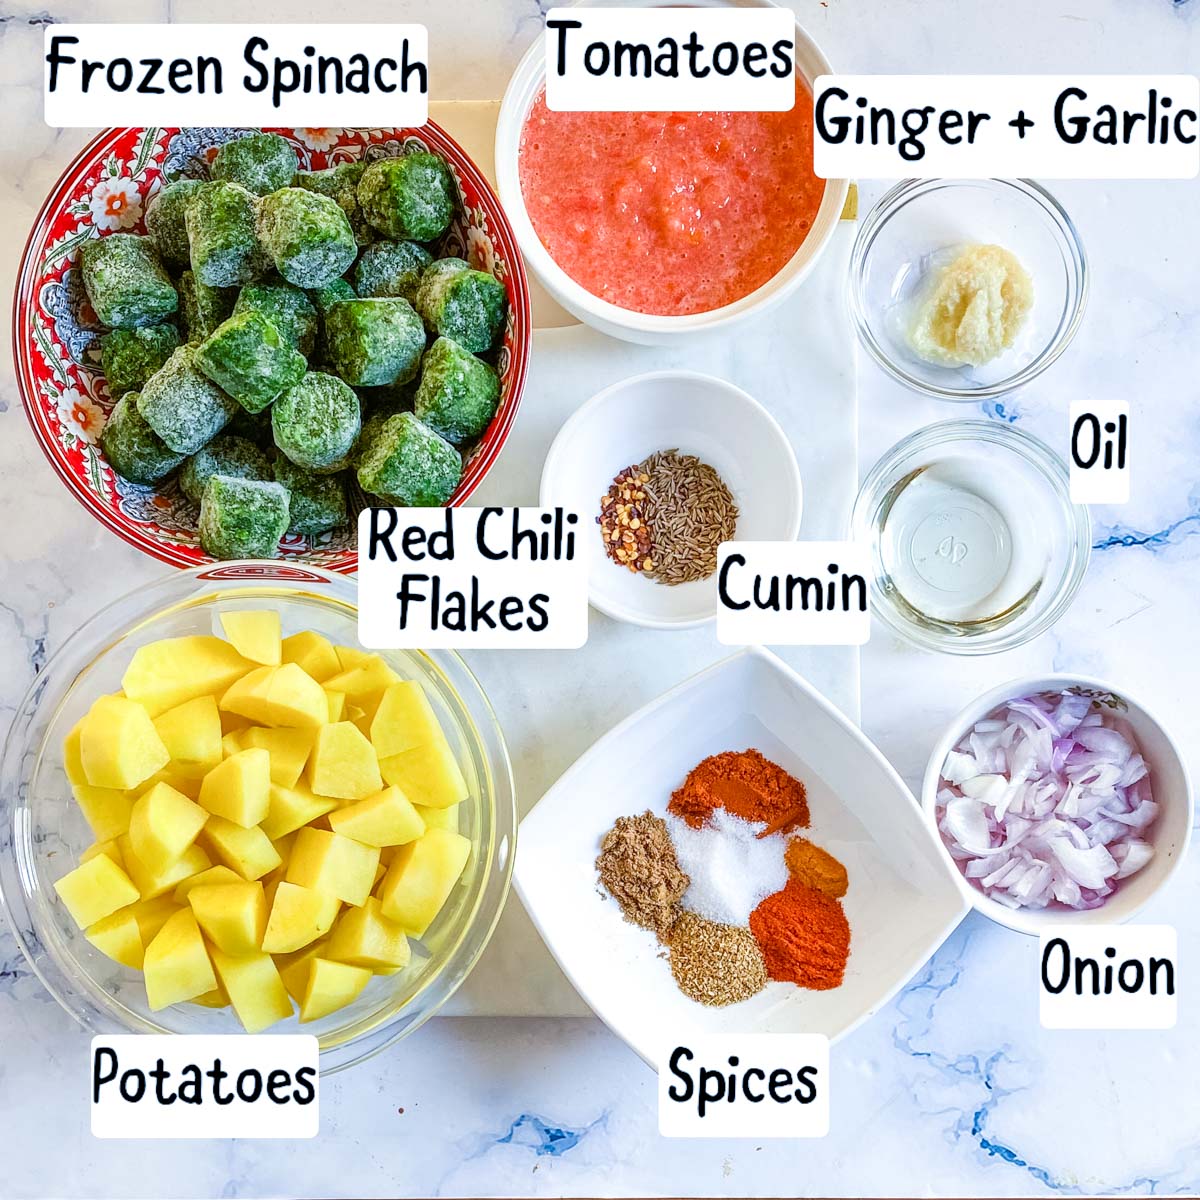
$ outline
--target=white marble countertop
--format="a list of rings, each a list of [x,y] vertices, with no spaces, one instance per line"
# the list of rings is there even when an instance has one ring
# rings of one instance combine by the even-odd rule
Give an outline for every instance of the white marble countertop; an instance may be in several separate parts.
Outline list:
[[[653,1075],[594,1019],[440,1019],[370,1063],[326,1082],[320,1138],[306,1143],[97,1142],[90,1136],[85,1098],[86,1040],[28,972],[6,931],[0,934],[0,1118],[10,1149],[0,1170],[0,1195],[113,1197],[532,1195],[901,1195],[1184,1194],[1200,1192],[1200,1146],[1190,1091],[1200,1067],[1197,1008],[1184,983],[1178,1028],[1169,1033],[1051,1033],[1037,1026],[1034,942],[970,917],[895,1001],[833,1051],[833,1131],[819,1142],[667,1141],[657,1137]],[[1131,503],[1096,511],[1093,565],[1073,609],[1053,632],[1019,651],[978,661],[937,657],[906,649],[878,629],[862,657],[862,725],[913,785],[947,717],[982,688],[1047,665],[1113,678],[1170,716],[1195,770],[1200,766],[1195,598],[1200,591],[1200,239],[1200,183],[1054,184],[1081,231],[1092,260],[1092,301],[1078,341],[1046,377],[985,413],[1060,440],[1069,399],[1095,393],[1129,397],[1138,427]],[[1194,71],[1200,63],[1200,0],[870,0],[792,0],[837,67],[862,71]],[[1,708],[8,714],[45,656],[98,605],[162,570],[88,520],[46,466],[23,419],[5,343],[0,380],[0,567],[5,586],[0,601]],[[4,325],[16,263],[36,207],[85,134],[45,128],[40,115],[40,28],[47,20],[245,20],[242,6],[189,0],[0,0],[0,67],[6,115],[0,132]],[[493,100],[541,21],[540,0],[412,0],[400,7],[346,0],[341,19],[420,19],[430,26],[435,96]],[[928,421],[966,412],[915,400],[860,363],[860,466],[865,469],[900,436]],[[1200,860],[1193,858],[1147,918],[1176,924],[1185,965],[1200,951]],[[253,15],[263,20],[323,19],[328,6],[288,0],[258,0]]]

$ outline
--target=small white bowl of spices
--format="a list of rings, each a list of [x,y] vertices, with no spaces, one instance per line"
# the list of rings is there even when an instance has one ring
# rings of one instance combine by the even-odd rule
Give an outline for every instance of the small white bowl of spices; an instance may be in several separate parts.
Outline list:
[[[549,450],[541,478],[540,501],[543,506],[564,506],[590,521],[589,598],[592,606],[614,619],[652,628],[682,630],[712,621],[717,611],[716,554],[722,541],[790,541],[798,536],[802,511],[802,484],[796,458],[784,431],[762,405],[732,383],[695,372],[674,370],[644,374],[616,383],[582,405],[562,427]]]

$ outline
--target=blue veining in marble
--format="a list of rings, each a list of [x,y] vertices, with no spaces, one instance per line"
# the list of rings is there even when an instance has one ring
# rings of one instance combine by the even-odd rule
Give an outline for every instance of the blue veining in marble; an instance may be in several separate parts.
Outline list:
[[[511,1125],[507,1133],[495,1140],[497,1145],[508,1144],[526,1146],[532,1149],[537,1156],[559,1157],[577,1146],[599,1121],[581,1128],[551,1124],[534,1114],[522,1113]]]
[[[992,419],[1008,423],[1015,423],[1021,415],[1014,401],[1009,399],[1007,405],[1004,400],[995,399],[983,402],[982,409],[984,415]]]
[[[1140,546],[1153,550],[1172,543],[1176,536],[1187,537],[1200,533],[1200,508],[1154,532],[1133,529],[1119,524],[1109,527],[1108,532],[1093,543],[1093,551]]]

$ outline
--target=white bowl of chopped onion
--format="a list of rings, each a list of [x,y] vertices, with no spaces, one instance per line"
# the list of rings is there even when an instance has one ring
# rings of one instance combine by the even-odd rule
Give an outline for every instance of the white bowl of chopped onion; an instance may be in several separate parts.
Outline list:
[[[1037,935],[1047,924],[1117,924],[1137,914],[1175,873],[1188,847],[1193,821],[1193,790],[1178,746],[1160,721],[1139,702],[1104,681],[1073,675],[1055,674],[1011,681],[982,695],[959,714],[935,747],[924,777],[922,803],[942,853],[953,866],[963,894],[978,911],[1016,931]]]

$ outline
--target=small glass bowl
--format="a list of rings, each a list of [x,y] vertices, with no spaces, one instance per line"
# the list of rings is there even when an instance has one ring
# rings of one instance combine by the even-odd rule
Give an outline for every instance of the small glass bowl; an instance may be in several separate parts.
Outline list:
[[[311,629],[341,644],[358,645],[355,582],[314,566],[262,561],[214,563],[175,573],[102,609],[61,645],[19,705],[0,763],[0,898],[18,944],[40,980],[74,1019],[91,1033],[235,1033],[242,1028],[231,1012],[182,1003],[154,1013],[148,1008],[141,974],[113,962],[89,943],[57,900],[51,884],[73,867],[94,837],[72,797],[63,767],[62,740],[99,694],[116,691],[134,649],[158,638],[214,633],[219,612],[240,607],[273,607],[281,613],[284,634]],[[354,1003],[324,1018],[301,1026],[294,1017],[268,1032],[313,1033],[319,1038],[321,1073],[328,1074],[359,1062],[416,1029],[452,995],[474,965],[493,932],[510,886],[517,815],[511,769],[501,730],[480,685],[454,652],[382,651],[397,673],[422,682],[469,784],[470,795],[460,808],[460,831],[472,841],[472,854],[461,881],[425,937],[413,943],[412,963],[397,975],[375,977]]]
[[[849,303],[860,342],[880,367],[903,385],[934,398],[955,401],[977,401],[1007,393],[1030,382],[1055,361],[1068,346],[1080,325],[1088,291],[1086,256],[1078,232],[1062,207],[1046,190],[1030,180],[979,179],[905,180],[891,189],[874,206],[861,225],[852,252],[849,276]],[[1033,279],[1034,303],[1013,345],[992,362],[979,367],[945,367],[922,360],[908,345],[906,314],[929,271],[956,248],[971,243],[998,244],[1013,253]]]
[[[1086,573],[1092,543],[1088,507],[1070,502],[1068,467],[1044,442],[1009,425],[986,420],[939,422],[919,430],[893,446],[873,467],[862,483],[851,516],[851,537],[871,548],[870,600],[875,614],[890,629],[920,648],[962,655],[983,655],[1015,648],[1049,629],[1069,607]],[[987,598],[1009,593],[998,613],[951,616],[929,612],[937,606],[953,607],[958,571],[974,571],[987,562],[990,549],[996,581]],[[906,489],[923,479],[923,500],[913,492],[900,504]],[[922,591],[933,600],[923,604],[915,597]],[[992,579],[985,567],[982,580]]]

